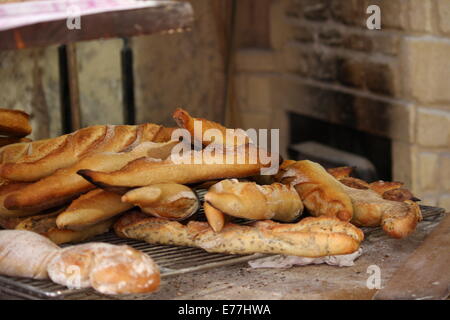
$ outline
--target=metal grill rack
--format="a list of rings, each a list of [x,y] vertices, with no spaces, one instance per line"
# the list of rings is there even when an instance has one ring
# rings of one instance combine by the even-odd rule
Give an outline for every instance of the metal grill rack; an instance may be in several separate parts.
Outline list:
[[[97,241],[120,245],[121,244],[127,244],[150,255],[160,267],[161,274],[162,278],[219,267],[245,262],[265,256],[264,254],[244,255],[232,255],[212,253],[208,253],[202,249],[196,248],[161,245],[153,245],[140,241],[119,238],[111,232],[92,239],[91,241]],[[68,289],[60,285],[55,284],[48,280],[37,280],[0,276],[0,291],[12,296],[29,299],[64,299],[85,298],[91,295],[100,296],[96,293],[93,293],[92,289]],[[422,223],[429,223],[434,222],[444,214],[444,210],[440,208],[421,206],[424,219]],[[376,237],[384,234],[380,228],[363,228],[367,237]],[[204,192],[200,192],[199,197],[203,197]]]

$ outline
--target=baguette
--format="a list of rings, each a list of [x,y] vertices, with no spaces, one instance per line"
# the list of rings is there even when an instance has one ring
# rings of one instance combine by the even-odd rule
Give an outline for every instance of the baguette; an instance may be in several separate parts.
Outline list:
[[[313,216],[321,216],[336,217],[344,221],[350,221],[353,214],[353,208],[352,203],[349,197],[345,192],[343,185],[327,172],[323,167],[316,163],[307,160],[303,160],[292,164],[281,170],[277,178],[280,182],[294,186],[305,206]]]
[[[220,233],[214,232],[207,223],[192,221],[185,226],[177,222],[154,218],[149,218],[141,213],[135,212],[124,215],[116,224],[114,228],[117,234],[122,237],[143,240],[152,244],[164,244],[199,247],[209,252],[235,254],[248,254],[259,253],[292,255],[306,257],[317,257],[333,255],[349,254],[356,251],[363,238],[363,233],[352,225],[334,218],[325,217],[305,219],[296,224],[281,225],[274,222],[260,222],[247,226],[227,224]],[[277,226],[283,226],[282,230],[277,230]],[[331,231],[335,227],[339,232]]]
[[[354,210],[353,213],[352,223],[360,226],[371,227],[382,226],[383,230],[390,236],[394,238],[404,238],[411,234],[415,229],[418,223],[422,218],[420,208],[415,202],[411,201],[400,202],[387,200],[371,189],[366,190],[356,189],[343,185],[345,191],[351,199]]]
[[[253,220],[261,220],[272,219],[284,222],[291,222],[299,218],[303,211],[303,205],[296,191],[293,187],[276,183],[269,185],[260,186],[253,182],[240,182],[235,179],[230,180],[224,180],[211,187],[205,196],[205,202],[214,208],[228,215],[235,217]]]
[[[147,293],[155,291],[158,287],[160,283],[160,275],[158,267],[150,257],[143,253],[125,245],[119,246],[103,243],[90,243],[69,247],[62,250],[56,255],[55,255],[48,265],[48,272],[51,279],[56,283],[72,288],[81,288],[92,287],[99,292],[105,294],[120,294]]]
[[[91,154],[103,152],[119,152],[131,146],[147,141],[152,141],[161,129],[161,126],[153,124],[144,124],[137,126],[128,126],[124,125],[112,126],[94,126],[81,129],[73,133],[55,139],[45,140],[37,151],[32,146],[38,142],[30,143],[31,154],[24,155],[19,159],[11,163],[3,163],[0,167],[0,176],[6,179],[17,181],[33,182],[48,176],[55,172],[56,170],[69,167],[73,165],[83,158]],[[56,147],[53,146],[55,140]]]
[[[94,189],[73,201],[65,211],[58,215],[56,222],[57,227],[61,229],[80,230],[113,217],[132,208],[132,204],[122,202],[120,195],[102,190],[103,189]]]
[[[408,189],[402,188],[404,184],[400,182],[387,182],[382,180],[370,183],[370,184],[360,179],[350,177],[351,172],[353,171],[353,167],[342,167],[329,169],[326,170],[343,184],[349,187],[364,190],[370,189],[374,191],[383,197],[383,199],[394,201],[402,202],[410,200],[413,201],[420,201],[420,199],[416,198]]]
[[[70,243],[76,243],[84,241],[94,237],[95,236],[108,232],[116,220],[112,218],[87,227],[81,230],[77,230],[59,229],[56,224],[56,218],[60,211],[59,212],[27,218],[19,223],[15,228],[17,230],[23,230],[35,232],[50,239],[52,241],[57,244]]]
[[[33,210],[9,210],[4,207],[4,201],[7,196],[12,193],[23,189],[30,184],[29,183],[13,182],[7,182],[0,186],[0,217],[7,218],[15,218],[24,217],[28,216],[33,215],[41,211],[41,208],[37,208]]]
[[[133,160],[144,156],[148,156],[156,158],[164,158],[169,156],[173,147],[179,142],[175,141],[170,141],[165,143],[159,143],[147,142],[139,144],[129,151],[118,153],[97,153],[84,158],[80,161],[71,167],[59,170],[50,176],[43,179],[7,196],[4,202],[5,207],[9,209],[22,209],[46,206],[50,207],[58,204],[65,203],[76,198],[83,193],[88,192],[96,187],[77,174],[77,171],[84,169],[93,169],[105,171],[112,171],[121,168],[129,162]]]
[[[29,122],[29,115],[23,111],[4,109],[0,109],[0,135],[3,135],[17,137],[23,137],[30,134],[33,131]]]
[[[27,138],[6,137],[0,137],[0,148],[4,146],[18,143],[31,142],[31,140]]]
[[[236,178],[252,176],[257,174],[264,166],[258,160],[254,161],[250,157],[252,146],[243,146],[234,153],[230,153],[233,157],[232,161],[228,161],[226,152],[217,151],[218,153],[214,154],[203,151],[190,151],[184,154],[178,159],[173,160],[173,157],[162,161],[157,161],[151,158],[144,158],[135,160],[119,170],[108,173],[99,171],[89,170],[80,170],[78,173],[91,183],[101,188],[116,192],[123,192],[133,188],[163,183],[193,184],[209,180],[228,178]]]
[[[203,206],[204,210],[204,213],[209,225],[215,232],[219,232],[222,230],[226,223],[227,218],[225,214],[221,211],[215,208],[207,202],[204,202]]]
[[[131,206],[136,205],[140,207],[142,211],[156,217],[164,218],[172,220],[185,220],[194,214],[199,209],[199,201],[195,193],[189,187],[178,184],[156,184],[150,186],[132,190],[122,196],[121,200],[125,203]]]
[[[36,279],[44,279],[48,278],[47,268],[48,264],[59,251],[59,247],[48,239],[35,233],[21,230],[2,230],[0,233],[0,274],[16,277],[24,277]]]
[[[186,129],[194,140],[199,142],[205,146],[212,144],[224,145],[228,147],[233,147],[246,144],[250,141],[245,131],[239,129],[233,131],[237,138],[238,138],[236,142],[231,135],[228,142],[227,139],[227,128],[215,122],[200,118],[194,118],[190,116],[188,112],[178,107],[173,114],[173,118],[180,128]],[[195,124],[202,127],[196,130],[195,129]]]

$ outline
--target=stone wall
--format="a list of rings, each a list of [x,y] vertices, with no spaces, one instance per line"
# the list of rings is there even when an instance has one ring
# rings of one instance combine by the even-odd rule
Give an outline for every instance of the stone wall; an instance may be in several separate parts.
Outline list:
[[[393,142],[392,158],[394,179],[405,182],[426,204],[437,205],[450,209],[450,92],[448,83],[450,76],[450,1],[444,0],[272,0],[270,7],[270,45],[265,48],[240,47],[237,53],[236,64],[236,95],[234,107],[242,127],[268,127],[281,128],[282,142],[285,148],[288,141],[286,111],[294,112],[336,123],[390,138]],[[366,28],[366,10],[370,3],[381,7],[382,30],[372,30]]]
[[[177,107],[183,107],[197,115],[217,120],[223,119],[225,114],[225,62],[224,54],[226,23],[228,19],[224,1],[189,0],[193,6],[195,14],[195,22],[190,32],[178,34],[150,35],[131,38],[131,45],[134,56],[136,119],[137,123],[152,122],[175,126],[174,122],[171,118],[172,111]],[[58,46],[43,48],[0,52],[0,107],[23,110],[31,114],[33,130],[31,138],[38,139],[56,136],[62,134],[58,55]],[[119,124],[124,122],[121,62],[122,39],[107,39],[109,40],[84,41],[76,44],[80,96],[81,126],[87,126],[97,124]]]

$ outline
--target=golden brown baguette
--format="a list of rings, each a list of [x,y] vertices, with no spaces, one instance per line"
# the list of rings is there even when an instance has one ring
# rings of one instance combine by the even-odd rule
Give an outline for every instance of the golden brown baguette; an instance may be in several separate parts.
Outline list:
[[[353,208],[351,200],[344,190],[343,185],[332,176],[321,166],[317,163],[307,160],[303,160],[292,164],[281,170],[277,178],[280,182],[294,186],[303,202],[303,203],[312,215],[319,216],[336,217],[344,221],[350,221],[353,214]]]
[[[352,221],[355,225],[370,227],[382,226],[383,230],[390,236],[396,238],[404,238],[414,231],[418,222],[422,219],[420,208],[417,204],[412,201],[399,202],[387,200],[372,190],[364,190],[343,186],[346,192],[351,199],[354,210]]]
[[[81,230],[109,219],[132,208],[132,204],[122,202],[120,195],[102,190],[103,189],[95,189],[74,200],[65,211],[58,215],[56,222],[59,229]]]
[[[22,190],[30,184],[21,182],[12,182],[8,181],[8,182],[0,186],[0,217],[7,218],[17,218],[26,217],[38,214],[49,208],[45,205],[39,205],[35,207],[30,209],[25,209],[11,210],[4,208],[4,201],[7,196],[15,192]]]
[[[227,139],[227,128],[215,122],[200,118],[194,118],[186,111],[178,107],[173,114],[174,119],[180,128],[186,129],[192,137],[192,144],[196,140],[206,146],[212,143],[224,145],[232,147],[249,143],[249,139],[243,130],[234,129],[234,132],[239,139],[235,140],[230,136],[229,142]],[[214,131],[221,134],[220,135],[208,137],[208,133],[213,135]],[[195,123],[200,126],[199,129],[195,130]]]
[[[56,244],[71,243],[77,243],[94,237],[95,236],[108,232],[109,230],[117,219],[112,218],[87,227],[81,230],[77,230],[59,229],[56,224],[56,218],[61,211],[57,211],[49,214],[30,217],[20,222],[15,228],[17,230],[24,230],[38,233],[48,238]]]
[[[167,183],[190,184],[210,180],[228,178],[237,178],[255,175],[265,166],[257,160],[250,157],[253,146],[243,146],[234,153],[230,162],[226,161],[227,154],[220,151],[216,154],[203,151],[190,151],[175,160],[171,157],[163,161],[157,161],[151,158],[144,158],[133,161],[118,171],[107,173],[99,171],[89,170],[80,170],[78,173],[93,184],[101,188],[116,192],[128,191],[130,189],[154,184]],[[243,158],[238,159],[239,155]]]
[[[188,187],[180,184],[169,183],[165,184],[157,184],[132,190],[128,192],[121,198],[123,202],[132,206],[135,205],[140,207],[142,211],[156,217],[164,218],[172,220],[185,220],[194,214],[199,209],[199,201],[195,193]]]
[[[90,191],[96,187],[77,174],[77,170],[88,169],[101,170],[106,172],[116,170],[121,168],[132,160],[146,156],[157,158],[165,158],[169,156],[173,147],[178,143],[176,140],[163,143],[144,142],[138,145],[129,151],[117,153],[98,153],[86,157],[71,167],[59,170],[52,175],[30,185],[17,192],[11,194],[7,196],[4,202],[5,207],[10,209],[42,207],[42,205],[53,206],[57,204],[65,203],[77,197],[81,194]]]
[[[3,163],[0,167],[0,176],[6,179],[17,181],[36,181],[50,175],[59,169],[68,167],[73,165],[83,158],[91,154],[103,152],[120,152],[131,145],[135,145],[141,142],[152,141],[161,129],[161,126],[153,124],[145,124],[137,126],[127,126],[123,125],[115,126],[94,126],[81,129],[71,134],[66,135],[61,138],[56,138],[56,143],[57,147],[53,149],[53,144],[55,140],[51,139],[42,144],[38,151],[32,150],[31,154],[25,155],[13,162],[7,163]],[[32,141],[30,148],[37,143]]]
[[[299,196],[294,187],[288,186],[278,183],[261,186],[253,182],[240,182],[235,179],[221,181],[210,188],[205,196],[205,202],[214,208],[228,215],[235,217],[253,220],[263,220],[272,219],[284,222],[291,222],[299,218],[303,211],[303,205]]]
[[[5,146],[7,145],[19,143],[28,143],[32,141],[31,139],[25,138],[7,137],[0,137],[0,148]]]
[[[17,137],[23,137],[31,133],[32,129],[29,120],[29,115],[23,111],[4,109],[0,109],[0,135],[3,135]]]
[[[416,201],[421,201],[417,198],[408,190],[403,188],[404,184],[400,182],[395,182],[377,181],[370,183],[370,184],[360,179],[355,178],[349,176],[354,169],[351,167],[341,167],[337,168],[327,169],[327,171],[343,184],[349,187],[364,190],[370,189],[374,191],[383,197],[383,199],[395,201],[402,202],[409,200]]]
[[[225,225],[227,221],[227,216],[221,211],[217,209],[212,206],[207,202],[204,202],[203,207],[205,216],[211,228],[216,232],[220,232],[223,228]]]
[[[260,253],[292,255],[306,257],[318,257],[332,255],[348,254],[356,251],[363,239],[363,233],[354,226],[349,223],[341,221],[335,218],[322,217],[305,219],[296,224],[287,224],[281,225],[274,222],[258,222],[249,226],[227,224],[220,233],[214,232],[207,223],[192,221],[185,226],[177,222],[145,217],[142,213],[133,212],[123,216],[115,225],[114,229],[118,235],[122,237],[143,240],[153,244],[166,244],[199,247],[209,252],[236,254],[247,254]],[[277,226],[283,227],[277,231]]]

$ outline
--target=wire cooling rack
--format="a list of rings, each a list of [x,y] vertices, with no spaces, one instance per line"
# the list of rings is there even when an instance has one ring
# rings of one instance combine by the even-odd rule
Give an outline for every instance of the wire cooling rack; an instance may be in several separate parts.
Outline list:
[[[245,262],[265,256],[267,256],[262,254],[246,255],[233,255],[214,253],[209,253],[201,249],[188,247],[149,244],[145,242],[129,239],[124,239],[117,237],[113,232],[95,237],[89,241],[105,242],[118,245],[124,244],[129,245],[151,256],[159,266],[162,278],[219,267]],[[0,276],[0,291],[11,296],[28,299],[76,299],[86,297],[93,293],[92,289],[70,289],[54,283],[48,280],[38,280]],[[421,208],[424,219],[423,223],[432,222],[438,219],[445,211],[440,208],[421,206]],[[379,228],[363,228],[367,237],[382,235],[383,231]],[[203,194],[199,194],[201,199]]]

